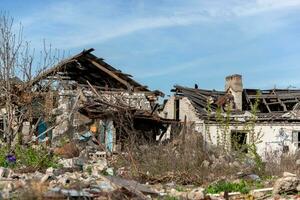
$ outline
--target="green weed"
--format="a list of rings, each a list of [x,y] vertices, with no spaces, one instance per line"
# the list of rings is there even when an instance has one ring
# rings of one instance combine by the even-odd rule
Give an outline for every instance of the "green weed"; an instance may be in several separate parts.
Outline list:
[[[5,147],[0,148],[0,166],[5,167],[14,168],[31,167],[37,169],[45,169],[51,167],[55,168],[59,168],[60,166],[58,163],[58,157],[57,157],[53,155],[46,149],[42,147],[35,147],[37,148],[30,147],[16,146],[16,147],[13,153],[15,155],[16,159],[16,163],[13,165],[9,165],[6,160],[6,156],[9,152],[7,148]]]
[[[220,181],[218,182],[208,186],[206,189],[206,193],[216,194],[218,193],[227,191],[228,192],[242,192],[240,193],[245,194],[249,193],[250,189],[250,186],[246,183],[248,182],[242,181],[238,183],[235,183],[223,181]]]

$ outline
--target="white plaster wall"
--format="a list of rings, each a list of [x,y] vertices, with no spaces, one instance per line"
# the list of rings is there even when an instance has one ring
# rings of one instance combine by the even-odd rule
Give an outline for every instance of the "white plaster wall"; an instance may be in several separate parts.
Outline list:
[[[169,119],[175,119],[174,112],[174,103],[175,97],[173,96],[171,96],[167,101],[165,104],[163,111],[162,111],[158,114],[162,117]]]
[[[179,117],[180,121],[184,122],[185,115],[187,118],[187,122],[194,122],[196,123],[200,121],[193,106],[190,101],[185,97],[181,97],[179,101]],[[173,96],[171,97],[170,97],[165,105],[164,109],[160,114],[161,117],[165,117],[168,119],[175,119],[175,106],[174,101],[175,103],[175,97]]]
[[[298,144],[292,141],[293,131],[300,131],[300,123],[296,124],[288,123],[279,123],[271,122],[266,124],[261,123],[256,125],[254,131],[261,135],[261,142],[257,144],[257,149],[259,154],[265,158],[266,152],[275,151],[282,152],[282,144],[283,140],[280,136],[280,132],[284,132],[288,137],[284,140],[284,145],[289,146],[289,152],[294,153],[298,148]],[[199,119],[196,113],[194,108],[189,100],[184,96],[180,101],[180,120],[184,122],[184,117],[186,114],[188,123],[195,123],[195,130],[203,134],[204,138],[207,142],[210,142],[208,134],[209,133],[213,144],[217,144],[217,139],[218,129],[216,124],[204,124],[203,120]],[[166,103],[164,109],[160,114],[161,117],[165,117],[169,119],[175,119],[174,113],[175,114],[174,110],[175,108],[174,103],[175,97],[172,95]],[[233,130],[245,130],[245,125],[230,125],[228,132],[229,133]],[[231,142],[230,141],[230,133],[228,135],[227,141]],[[221,133],[220,129],[218,133]],[[249,136],[246,138],[249,139]]]
[[[179,117],[181,121],[184,121],[185,115],[187,118],[187,122],[195,122],[195,123],[199,121],[199,119],[196,114],[196,111],[191,103],[188,99],[189,98],[183,97],[184,98],[180,99],[180,104],[179,102],[180,108]]]
[[[237,111],[238,110],[242,110],[242,92],[240,91],[235,91],[231,88],[229,88],[229,89],[231,93],[234,98],[234,102],[236,106]]]
[[[255,133],[259,133],[262,137],[261,138],[261,142],[256,145],[259,154],[263,157],[265,157],[266,153],[273,151],[282,152],[282,144],[283,140],[285,145],[289,146],[289,152],[293,153],[297,150],[298,144],[292,141],[293,131],[300,131],[300,124],[271,123],[269,124],[257,124],[255,127]],[[204,131],[204,138],[209,139],[208,134],[210,134],[213,144],[217,144],[217,139],[218,129],[221,135],[221,132],[217,125],[213,124],[214,125],[206,125],[207,129],[204,129],[209,131]],[[245,130],[245,126],[241,125],[237,126],[230,126],[228,133],[232,130],[241,130],[239,131]],[[282,139],[284,138],[279,136],[282,131],[287,137],[286,139]],[[230,141],[230,138],[227,138],[227,141]],[[250,138],[247,136],[247,140]],[[227,135],[230,137],[230,134]]]

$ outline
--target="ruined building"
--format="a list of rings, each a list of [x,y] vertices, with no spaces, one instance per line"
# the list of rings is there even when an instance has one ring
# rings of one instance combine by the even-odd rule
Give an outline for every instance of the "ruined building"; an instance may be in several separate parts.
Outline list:
[[[34,136],[39,143],[47,140],[51,142],[57,141],[66,136],[82,140],[89,137],[95,137],[96,141],[106,150],[113,151],[117,148],[116,144],[120,144],[127,137],[133,134],[138,138],[142,138],[148,141],[155,141],[157,135],[166,130],[168,125],[171,120],[164,120],[156,114],[157,105],[156,100],[164,94],[159,91],[152,91],[135,81],[131,76],[116,69],[101,59],[92,54],[93,48],[82,52],[70,58],[66,59],[49,69],[40,74],[30,81],[26,83],[20,88],[17,97],[19,95],[18,106],[23,107],[24,121],[21,127],[23,139],[25,143],[30,142]]]
[[[225,82],[225,90],[221,91],[200,89],[198,87],[190,88],[177,85],[171,90],[175,94],[166,101],[160,115],[166,118],[179,120],[183,122],[185,118],[188,123],[192,124],[195,130],[202,134],[206,145],[217,145],[222,147],[226,150],[241,150],[247,153],[247,144],[255,144],[260,155],[265,156],[269,153],[294,152],[300,147],[300,106],[299,102],[300,96],[300,90],[280,89],[261,90],[259,89],[244,89],[241,75],[227,76]]]

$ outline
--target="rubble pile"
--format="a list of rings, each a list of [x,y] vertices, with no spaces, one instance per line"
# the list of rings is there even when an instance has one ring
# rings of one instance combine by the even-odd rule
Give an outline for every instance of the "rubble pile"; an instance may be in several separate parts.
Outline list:
[[[110,166],[111,155],[109,156],[105,151],[101,151],[90,144],[81,149],[74,143],[71,148],[70,142],[63,146],[53,150],[53,152],[59,152],[61,156],[59,160],[60,167],[56,168],[50,167],[45,170],[41,170],[27,173],[13,169],[0,167],[0,175],[1,199],[21,198],[26,199],[190,199],[188,200],[197,199],[201,200],[216,199],[297,199],[300,191],[300,178],[295,174],[285,172],[281,178],[274,179],[272,187],[258,188],[253,188],[245,194],[234,191],[223,191],[213,194],[209,193],[205,184],[200,187],[196,185],[178,185],[174,182],[164,183],[158,183],[154,185],[140,183],[134,180],[122,178],[123,168],[115,169]],[[213,167],[219,163],[222,162],[229,166],[232,162],[228,162],[232,158],[212,155],[208,161],[203,161],[204,167]],[[243,180],[258,181],[262,181],[260,177],[254,174],[248,174],[240,172],[235,174],[236,182]]]

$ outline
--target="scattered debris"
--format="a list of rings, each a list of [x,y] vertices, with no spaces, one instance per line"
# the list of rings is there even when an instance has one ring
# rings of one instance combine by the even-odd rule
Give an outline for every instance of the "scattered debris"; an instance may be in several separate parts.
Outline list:
[[[283,177],[276,180],[273,187],[273,194],[291,193],[294,193],[300,191],[300,179],[296,176],[298,175],[287,172],[284,172],[283,175]]]

